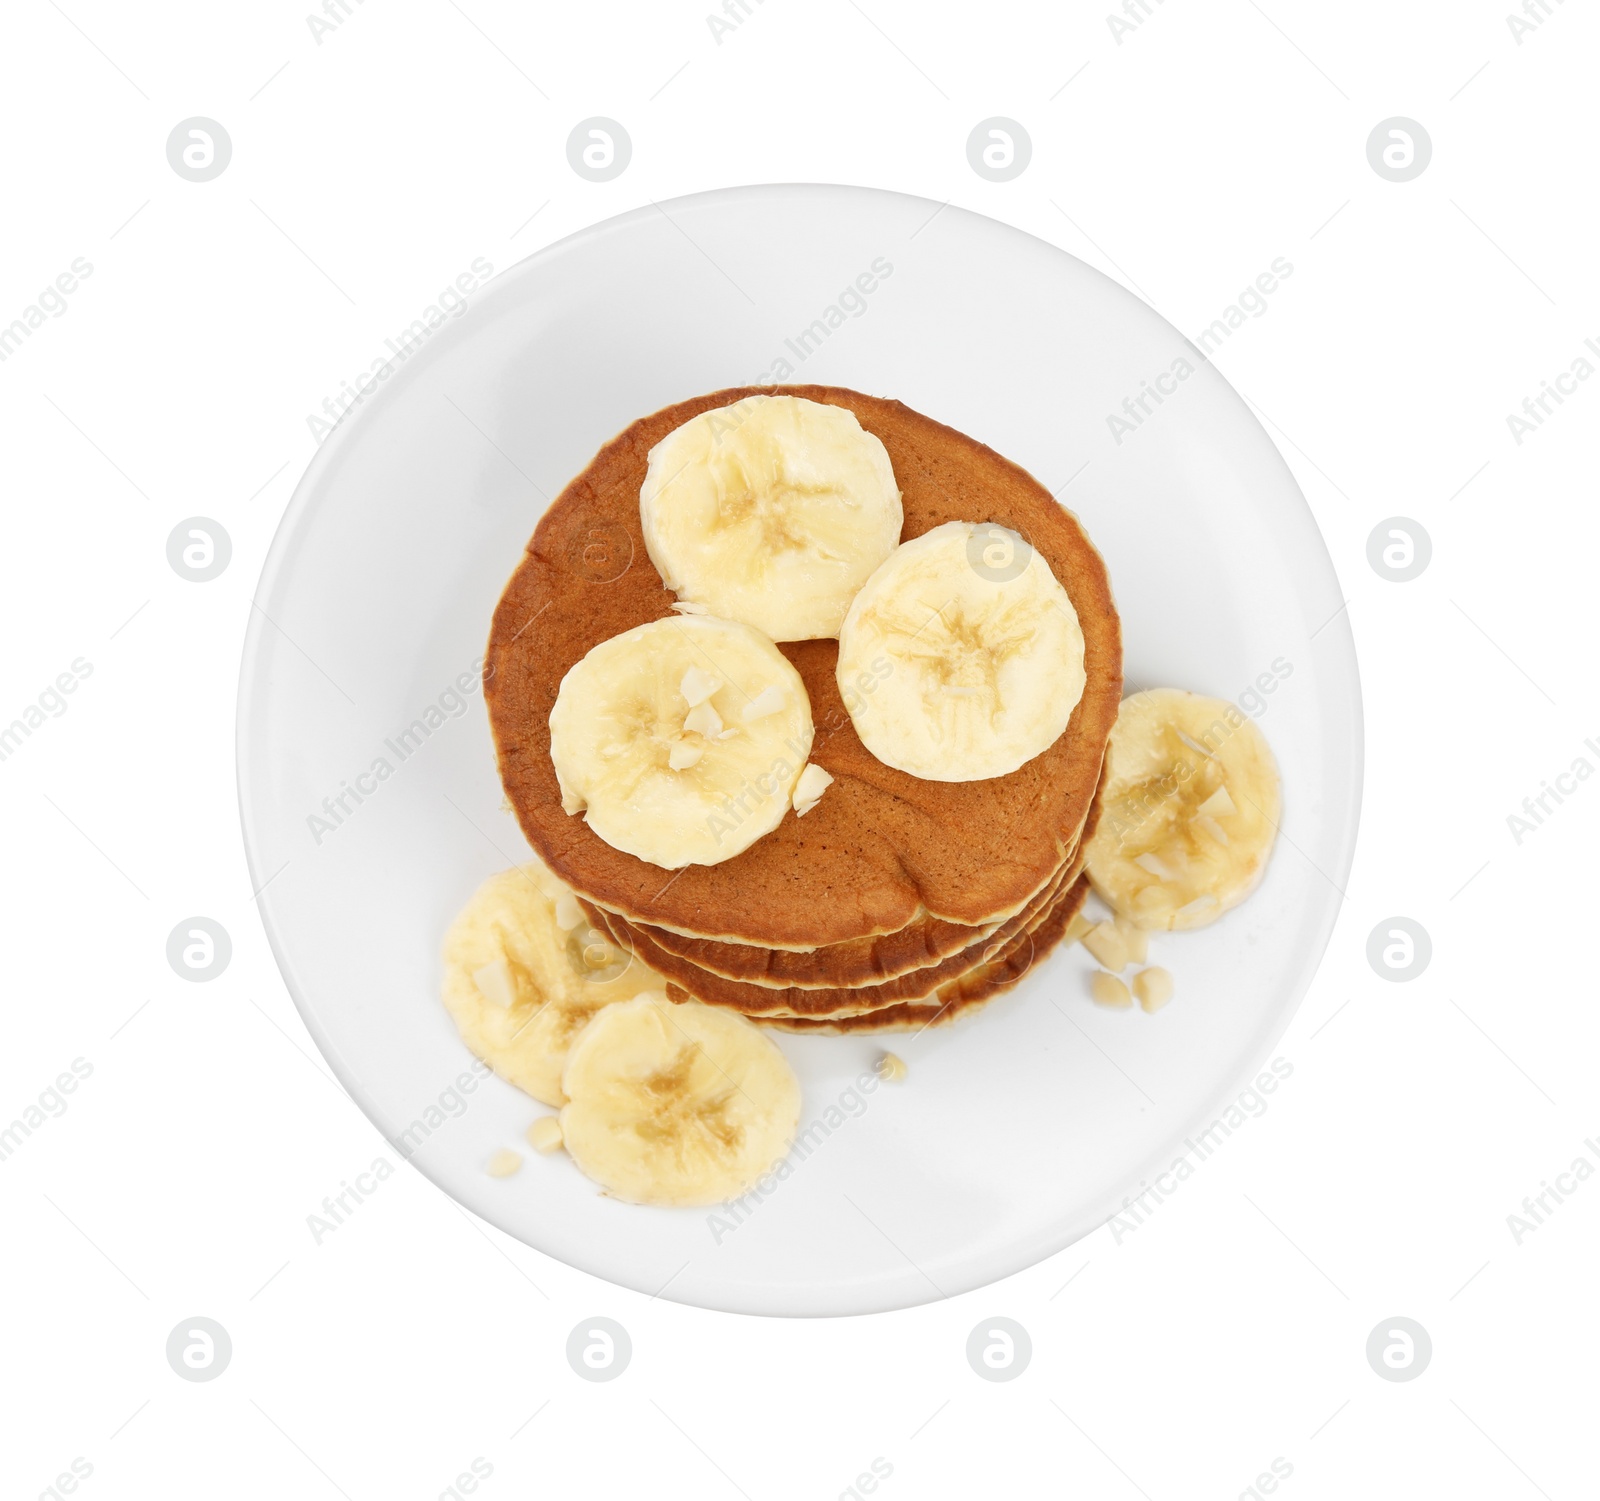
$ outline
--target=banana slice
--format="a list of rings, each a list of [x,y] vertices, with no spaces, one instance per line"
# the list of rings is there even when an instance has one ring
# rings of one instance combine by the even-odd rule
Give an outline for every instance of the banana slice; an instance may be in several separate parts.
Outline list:
[[[713,615],[748,623],[778,642],[835,636],[859,586],[898,544],[903,518],[899,491],[887,452],[878,437],[864,431],[851,410],[789,396],[752,395],[734,405],[705,412],[672,431],[652,449],[641,493],[641,521],[648,554],[666,584],[686,604],[703,606]]]
[[[1266,867],[1281,817],[1281,783],[1272,753],[1257,725],[1231,703],[1176,689],[1154,689],[1124,699],[1110,738],[1101,790],[1099,823],[1085,854],[1093,888],[1120,915],[1147,929],[1187,930],[1205,926],[1242,901],[1258,883]]]
[[[570,1042],[602,1006],[648,991],[665,994],[665,979],[587,924],[569,889],[535,859],[525,866],[500,872],[483,883],[451,926],[444,942],[442,998],[468,1048],[503,1077],[545,1104],[564,1103],[560,1080]]]
[[[1013,771],[1049,747],[1062,734],[1085,687],[1084,642],[1074,605],[1045,562],[1017,533],[995,525],[955,521],[944,524],[899,547],[872,575],[852,604],[840,632],[837,680],[856,729],[867,749],[886,764],[927,780],[954,782],[998,777]]]
[[[788,1152],[798,1120],[802,1091],[782,1051],[756,1026],[730,1010],[643,996],[602,1010],[583,1030],[569,1053],[562,1083],[570,1100],[559,1116],[564,1144],[580,1170],[616,1196],[637,1204],[708,1205],[737,1197]]]
[[[665,869],[717,864],[738,854],[781,821],[812,745],[813,723],[804,681],[771,641],[746,625],[709,616],[684,615],[652,622],[598,644],[563,677],[550,718],[552,759],[567,813],[585,812],[588,824],[606,843]]]

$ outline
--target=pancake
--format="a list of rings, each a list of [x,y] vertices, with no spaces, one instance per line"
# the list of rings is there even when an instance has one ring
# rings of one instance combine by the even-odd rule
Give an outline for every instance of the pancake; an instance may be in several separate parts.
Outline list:
[[[1060,895],[1034,928],[1018,935],[1002,953],[973,967],[968,973],[941,987],[933,1003],[904,1003],[857,1015],[821,1018],[757,1017],[751,1019],[776,1030],[810,1034],[866,1034],[900,1032],[919,1032],[931,1026],[944,1026],[959,1018],[974,1015],[996,997],[1018,984],[1062,939],[1068,927],[1081,908],[1089,890],[1087,875],[1082,875]]]
[[[898,932],[800,951],[694,939],[607,913],[610,928],[631,944],[636,936],[665,962],[675,961],[730,982],[772,989],[849,989],[880,985],[943,962],[988,939],[1016,917],[975,927],[942,923],[925,915]],[[1028,912],[1045,892],[1053,890],[1061,871],[1057,870],[1021,910]],[[1079,861],[1082,845],[1077,843],[1067,863]]]
[[[937,964],[915,970],[876,985],[849,987],[776,988],[756,986],[714,975],[660,949],[624,920],[597,909],[606,929],[620,947],[629,948],[640,962],[663,975],[683,993],[706,1004],[729,1007],[750,1015],[828,1016],[859,1012],[932,997],[940,985],[958,978],[986,955],[993,957],[1046,911],[1064,887],[1075,881],[1081,870],[1081,860],[1064,867],[1027,907],[982,939]]]
[[[924,917],[978,929],[1019,912],[1069,856],[1092,798],[1121,694],[1121,631],[1102,560],[1075,519],[1027,472],[971,438],[896,403],[833,387],[734,388],[695,398],[639,420],[606,445],[542,518],[494,613],[483,678],[502,782],[525,836],[551,869],[579,893],[628,919],[693,937],[799,950],[899,932]],[[725,863],[668,871],[606,845],[578,815],[564,814],[550,752],[549,716],[562,678],[591,648],[621,632],[670,615],[673,599],[646,555],[640,523],[639,493],[651,447],[690,417],[751,395],[778,393],[846,407],[886,445],[901,489],[906,541],[950,520],[993,521],[1019,532],[1045,559],[1073,602],[1083,632],[1086,685],[1065,732],[1041,754],[1007,776],[958,784],[923,780],[887,766],[868,753],[856,734],[835,680],[837,641],[808,639],[779,646],[806,683],[816,730],[811,756],[835,781],[805,819],[785,817],[777,829]]]
[[[668,929],[633,923],[624,925],[652,940],[656,950],[685,960],[726,979],[777,988],[844,987],[874,985],[937,963],[990,936],[1002,925],[998,921],[977,928],[948,923],[923,915],[899,931],[803,951],[770,948],[691,938]],[[1086,848],[1095,831],[1102,803],[1097,794],[1078,836],[1071,859]]]

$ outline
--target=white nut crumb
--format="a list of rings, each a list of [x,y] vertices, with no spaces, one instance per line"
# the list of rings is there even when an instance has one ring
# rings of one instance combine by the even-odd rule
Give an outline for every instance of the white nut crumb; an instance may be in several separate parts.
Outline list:
[[[516,1173],[522,1165],[524,1159],[515,1150],[501,1149],[491,1157],[486,1167],[488,1175],[495,1178],[506,1178]]]
[[[1129,963],[1142,965],[1148,962],[1148,947],[1149,935],[1148,930],[1139,927],[1127,919],[1120,916],[1115,920],[1116,930],[1122,939],[1126,956]]]
[[[1105,971],[1097,971],[1091,978],[1090,987],[1093,1000],[1100,1005],[1120,1009],[1131,1008],[1132,1000],[1128,987],[1115,975]]]
[[[518,996],[516,980],[508,961],[503,955],[473,971],[472,980],[479,993],[492,1003],[508,1011],[515,1006]]]
[[[788,701],[787,695],[782,687],[776,684],[769,684],[744,706],[741,712],[742,722],[749,723],[764,718],[783,709]]]
[[[1095,924],[1081,938],[1082,945],[1108,970],[1118,972],[1126,968],[1129,962],[1126,940],[1112,921]]]
[[[680,691],[692,709],[709,700],[720,684],[720,680],[696,666],[692,666],[685,672],[680,685]]]
[[[792,797],[792,802],[797,816],[803,816],[816,807],[827,787],[835,780],[825,769],[813,762],[805,766],[797,780]]]
[[[563,1133],[559,1117],[555,1115],[540,1116],[530,1124],[525,1134],[528,1142],[540,1154],[547,1155],[560,1149],[563,1144]]]
[[[1139,972],[1133,979],[1133,992],[1146,1014],[1152,1014],[1160,1009],[1172,999],[1175,989],[1174,980],[1169,971],[1161,967],[1150,967]]]
[[[901,1082],[907,1077],[908,1069],[904,1061],[894,1054],[886,1052],[880,1056],[875,1065],[875,1070],[879,1077],[886,1082]]]
[[[699,734],[709,739],[721,732],[724,727],[723,721],[713,705],[708,701],[704,701],[691,708],[684,721],[685,731]]]
[[[704,756],[704,745],[680,740],[670,746],[668,756],[669,767],[673,770],[686,770],[697,764]]]
[[[1135,857],[1134,863],[1161,881],[1170,881],[1176,878],[1170,867],[1151,851]]]

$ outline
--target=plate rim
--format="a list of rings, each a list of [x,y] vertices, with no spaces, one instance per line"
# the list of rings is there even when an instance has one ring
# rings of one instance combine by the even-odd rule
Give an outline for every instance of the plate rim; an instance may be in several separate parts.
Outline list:
[[[393,403],[410,381],[401,378],[345,410],[312,456],[273,531],[252,596],[240,659],[234,722],[235,785],[242,843],[255,906],[274,962],[301,1020],[347,1094],[392,1149],[458,1206],[535,1251],[609,1285],[700,1310],[751,1317],[862,1318],[967,1296],[1022,1274],[1094,1233],[1122,1212],[1127,1195],[1085,1203],[1068,1223],[1011,1243],[1000,1270],[966,1276],[949,1292],[909,1292],[856,1309],[754,1307],[744,1298],[687,1297],[584,1264],[534,1243],[473,1203],[466,1202],[442,1176],[399,1148],[358,1076],[324,1028],[309,1001],[268,900],[262,862],[252,831],[250,728],[258,711],[255,692],[266,625],[273,623],[263,607],[288,565],[293,537],[353,429]],[[1097,268],[1026,229],[952,203],[873,186],[818,182],[759,182],[718,187],[642,205],[588,224],[494,273],[468,306],[487,305],[538,268],[634,223],[675,208],[712,203],[725,204],[796,193],[834,194],[923,205],[936,212],[948,211],[1041,248],[1080,267],[1189,341],[1158,309]],[[1321,651],[1348,668],[1345,730],[1336,740],[1330,724],[1319,743],[1330,764],[1330,783],[1344,792],[1347,807],[1338,811],[1335,874],[1347,882],[1359,839],[1365,776],[1365,718],[1359,658],[1347,613],[1329,622],[1330,640]],[[1343,912],[1343,903],[1326,907],[1281,1002],[1246,1053],[1251,1067],[1229,1075],[1188,1120],[1185,1138],[1231,1103],[1267,1063],[1304,1002]],[[1316,562],[1336,591],[1340,577],[1322,529],[1285,457],[1247,401],[1212,361],[1205,362],[1276,458],[1317,546]],[[1173,1146],[1165,1143],[1129,1172],[1127,1183],[1144,1180],[1172,1155]],[[447,335],[431,344],[408,374],[424,369],[456,340]],[[1334,764],[1345,769],[1343,779],[1331,775]]]

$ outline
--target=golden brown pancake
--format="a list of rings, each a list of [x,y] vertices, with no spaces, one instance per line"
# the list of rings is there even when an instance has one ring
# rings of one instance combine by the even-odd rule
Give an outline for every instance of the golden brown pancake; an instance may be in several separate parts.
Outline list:
[[[992,935],[1002,925],[998,921],[978,928],[946,923],[925,914],[902,930],[804,951],[777,949],[691,938],[653,925],[625,923],[624,928],[652,940],[655,949],[675,956],[723,978],[776,988],[849,987],[874,985],[935,964]],[[1075,862],[1094,832],[1102,805],[1097,794],[1068,859]],[[590,911],[591,921],[602,922],[597,911]]]
[[[1077,522],[1031,475],[985,446],[900,404],[833,387],[733,388],[691,399],[639,420],[606,445],[543,517],[495,612],[483,673],[502,783],[529,842],[556,874],[581,894],[631,920],[695,936],[775,948],[803,949],[899,931],[922,916],[978,928],[1018,912],[1066,860],[1091,801],[1121,694],[1121,632],[1103,562]],[[886,766],[864,749],[835,682],[836,641],[813,639],[779,646],[804,679],[817,731],[811,756],[835,781],[806,818],[786,817],[778,828],[729,861],[670,872],[609,846],[577,815],[564,814],[550,753],[549,715],[564,674],[600,641],[670,614],[673,600],[645,553],[638,498],[650,448],[692,416],[753,394],[787,394],[848,408],[887,447],[902,493],[905,541],[950,520],[997,522],[1018,532],[1042,555],[1073,601],[1084,636],[1085,689],[1064,733],[1047,750],[1007,776],[971,782],[930,782]]]
[[[937,964],[912,971],[879,984],[853,987],[762,987],[720,977],[659,949],[653,942],[623,920],[600,909],[595,909],[613,940],[669,980],[669,996],[673,987],[706,1004],[730,1007],[749,1015],[831,1016],[864,1011],[898,1003],[926,1000],[944,983],[958,978],[979,961],[1002,950],[1050,905],[1063,888],[1075,881],[1081,870],[1081,860],[1064,867],[1035,899],[991,934]]]
[[[1081,908],[1089,889],[1087,876],[1081,876],[1055,900],[1033,928],[1017,935],[1003,952],[941,987],[933,1003],[904,1003],[860,1014],[825,1018],[753,1017],[757,1023],[779,1030],[815,1034],[919,1032],[931,1026],[943,1026],[960,1017],[973,1015],[998,995],[1018,984],[1062,939],[1072,919]]]
[[[938,963],[993,935],[1005,919],[998,919],[977,927],[946,922],[923,913],[902,929],[806,950],[775,948],[694,938],[657,926],[628,922],[627,927],[651,940],[655,948],[730,980],[775,988],[848,987],[875,985]],[[1063,866],[1076,862],[1083,848],[1084,837],[1080,832]],[[1046,878],[1045,888],[1053,887],[1059,870]]]

